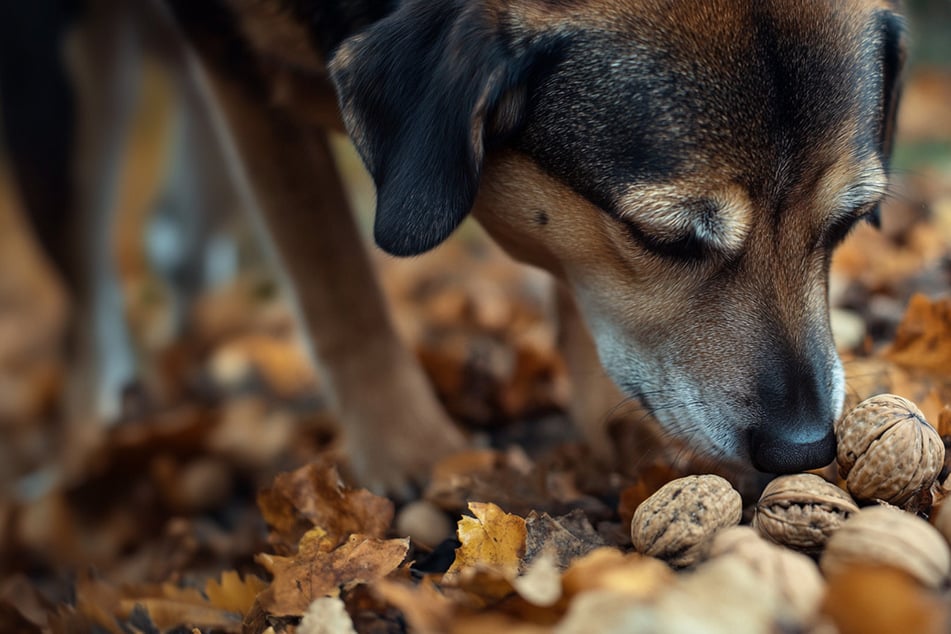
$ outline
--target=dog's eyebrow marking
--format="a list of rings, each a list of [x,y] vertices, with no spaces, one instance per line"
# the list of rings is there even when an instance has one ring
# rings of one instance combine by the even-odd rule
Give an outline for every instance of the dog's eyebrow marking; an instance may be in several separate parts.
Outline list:
[[[860,164],[838,164],[829,169],[820,180],[816,192],[816,202],[823,216],[833,221],[855,215],[857,211],[880,201],[887,193],[888,181],[886,173],[880,161],[873,159]]]
[[[731,185],[712,190],[701,195],[691,195],[691,189],[675,182],[656,185],[632,185],[618,202],[618,214],[619,218],[636,226],[640,231],[661,242],[673,243],[685,240],[698,240],[703,246],[728,254],[739,252],[750,230],[752,213],[750,202],[745,192],[739,186]]]

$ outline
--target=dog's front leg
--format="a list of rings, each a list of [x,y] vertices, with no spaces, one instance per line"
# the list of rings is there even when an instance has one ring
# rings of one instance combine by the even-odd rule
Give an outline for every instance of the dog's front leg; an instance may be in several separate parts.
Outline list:
[[[202,60],[235,150],[231,153],[250,186],[248,208],[256,210],[266,226],[275,253],[295,293],[300,316],[326,385],[330,388],[341,421],[352,465],[359,481],[372,488],[401,494],[428,474],[434,460],[465,445],[463,436],[454,428],[441,406],[415,357],[398,338],[332,159],[325,131],[300,124],[284,111],[269,104],[268,96],[250,89],[244,81],[216,65],[214,56]]]

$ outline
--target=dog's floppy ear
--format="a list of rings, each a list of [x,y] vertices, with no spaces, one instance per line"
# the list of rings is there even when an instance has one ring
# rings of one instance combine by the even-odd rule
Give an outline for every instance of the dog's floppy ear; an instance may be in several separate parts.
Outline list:
[[[890,11],[884,11],[879,14],[879,23],[883,39],[882,50],[883,85],[884,90],[882,116],[879,139],[881,156],[887,165],[892,153],[898,106],[902,84],[901,79],[907,53],[906,31],[904,21],[899,15]]]
[[[878,136],[879,152],[883,164],[888,170],[893,149],[898,107],[902,86],[902,73],[905,63],[907,52],[906,30],[904,21],[898,14],[891,11],[883,11],[878,14],[878,28],[882,36],[881,51],[882,87],[883,93]],[[871,213],[871,221],[876,227],[880,226],[881,204]]]
[[[479,2],[408,0],[389,16],[347,40],[334,53],[328,67],[337,90],[346,127],[377,186],[377,210],[373,235],[381,248],[394,255],[415,255],[432,248],[446,239],[471,210],[476,194],[486,145],[511,132],[518,124],[524,103],[523,86],[532,57],[504,37],[498,22]]]

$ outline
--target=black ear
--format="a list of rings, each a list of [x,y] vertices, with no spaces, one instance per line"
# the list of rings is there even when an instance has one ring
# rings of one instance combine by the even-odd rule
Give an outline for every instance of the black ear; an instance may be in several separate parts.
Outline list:
[[[408,0],[389,16],[347,40],[335,51],[328,67],[337,89],[346,127],[377,186],[377,209],[373,234],[379,246],[393,255],[415,255],[432,248],[446,239],[470,211],[476,195],[486,145],[510,132],[519,123],[522,99],[517,98],[531,61],[527,51],[504,39],[498,19],[477,2]]]
[[[902,83],[901,79],[907,53],[906,31],[904,20],[898,15],[890,11],[884,11],[878,16],[882,35],[883,100],[879,139],[881,156],[886,167],[892,155],[898,106],[900,99]]]
[[[883,92],[878,136],[879,152],[882,163],[887,171],[889,167],[893,149],[898,107],[902,88],[902,73],[905,64],[907,52],[906,30],[904,21],[898,14],[891,11],[884,11],[878,14],[878,26],[882,37],[881,50],[882,86]],[[871,221],[876,227],[880,226],[881,205],[878,205],[871,215]]]

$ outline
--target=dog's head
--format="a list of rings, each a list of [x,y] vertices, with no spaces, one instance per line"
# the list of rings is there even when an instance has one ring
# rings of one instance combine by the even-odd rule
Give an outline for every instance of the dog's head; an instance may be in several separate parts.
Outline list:
[[[832,250],[857,221],[875,218],[884,191],[903,47],[901,21],[886,3],[857,0],[713,0],[700,3],[669,0],[408,0],[388,17],[341,45],[330,64],[347,127],[379,187],[375,240],[392,254],[417,254],[442,242],[471,210],[498,242],[522,259],[549,269],[573,288],[610,376],[627,392],[641,397],[663,425],[714,455],[773,473],[823,466],[834,458],[832,425],[843,404],[843,375],[830,333],[827,299],[828,269]]]

